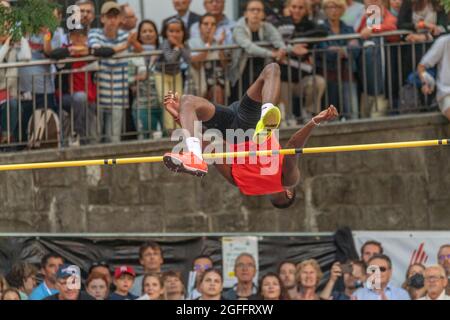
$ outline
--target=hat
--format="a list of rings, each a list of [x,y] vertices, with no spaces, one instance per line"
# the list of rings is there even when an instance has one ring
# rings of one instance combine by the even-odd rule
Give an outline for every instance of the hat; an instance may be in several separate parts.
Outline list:
[[[136,276],[135,272],[133,268],[129,266],[120,266],[115,269],[114,276],[116,279],[121,277],[121,275],[125,274],[129,274],[133,276],[134,277]]]
[[[108,13],[112,10],[115,9],[121,12],[121,8],[119,4],[115,2],[111,1],[108,1],[103,4],[101,8],[101,15],[104,15]]]
[[[56,274],[56,278],[58,279],[62,279],[67,278],[73,275],[78,274],[78,276],[80,272],[78,267],[74,265],[64,264],[60,266]]]

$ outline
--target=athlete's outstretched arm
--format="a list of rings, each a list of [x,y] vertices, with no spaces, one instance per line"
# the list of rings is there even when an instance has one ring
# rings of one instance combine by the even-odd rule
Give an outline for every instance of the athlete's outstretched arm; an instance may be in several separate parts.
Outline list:
[[[319,124],[323,122],[328,121],[335,119],[338,115],[336,108],[332,105],[329,108],[323,111],[318,115],[316,116],[303,127],[294,134],[290,139],[284,147],[288,149],[293,148],[303,148],[311,134],[314,128]],[[300,173],[298,168],[297,161],[298,155],[289,155],[284,158],[282,171],[283,175],[283,186],[289,187],[293,187],[298,184],[300,177]]]

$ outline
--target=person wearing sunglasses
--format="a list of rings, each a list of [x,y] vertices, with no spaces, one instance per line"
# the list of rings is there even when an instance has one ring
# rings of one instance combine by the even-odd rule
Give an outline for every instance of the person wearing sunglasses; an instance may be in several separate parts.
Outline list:
[[[448,243],[441,246],[438,252],[438,262],[444,269],[446,272],[448,280],[449,279],[446,290],[446,294],[450,296],[450,243]]]
[[[201,293],[199,289],[200,287],[200,280],[205,272],[206,271],[213,268],[213,262],[210,256],[205,255],[201,255],[196,257],[193,261],[192,270],[189,278],[194,280],[188,284],[189,289],[188,298],[190,300],[194,300],[200,297]],[[193,285],[191,284],[193,281]]]
[[[394,286],[391,281],[392,275],[392,264],[391,260],[387,255],[381,254],[373,255],[368,261],[367,278],[366,284],[364,288],[359,288],[352,296],[352,300],[410,300],[408,292],[402,288]]]
[[[96,261],[91,264],[88,274],[89,278],[92,274],[100,274],[104,276],[106,278],[107,282],[108,291],[106,295],[107,296],[109,296],[109,292],[110,292],[114,291],[112,287],[113,283],[109,264],[105,261]]]

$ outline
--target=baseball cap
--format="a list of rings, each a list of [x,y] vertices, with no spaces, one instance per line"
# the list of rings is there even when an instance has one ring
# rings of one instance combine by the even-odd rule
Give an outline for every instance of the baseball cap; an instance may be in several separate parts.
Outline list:
[[[121,12],[121,8],[119,4],[115,2],[111,1],[108,1],[103,4],[101,8],[101,14],[103,15],[108,13],[112,10],[115,9]]]
[[[129,274],[133,276],[134,277],[136,276],[135,272],[133,268],[129,266],[120,266],[115,269],[114,276],[117,280],[118,277],[119,279],[121,275],[125,274]]]
[[[64,264],[60,266],[56,274],[56,278],[59,279],[64,279],[69,277],[73,275],[78,273],[79,275],[79,268],[76,266],[68,264]],[[78,268],[78,272],[77,270]]]

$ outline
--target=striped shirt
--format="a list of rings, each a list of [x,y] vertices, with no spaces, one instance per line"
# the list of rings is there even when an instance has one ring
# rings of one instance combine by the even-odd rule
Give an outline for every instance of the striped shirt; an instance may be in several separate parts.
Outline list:
[[[99,104],[101,108],[128,108],[128,63],[127,59],[104,59],[99,62],[99,72],[97,73]],[[106,37],[103,29],[91,29],[88,38],[88,44],[90,48],[107,47],[111,48],[127,43],[129,34],[125,31],[119,30],[116,38],[112,39]]]

